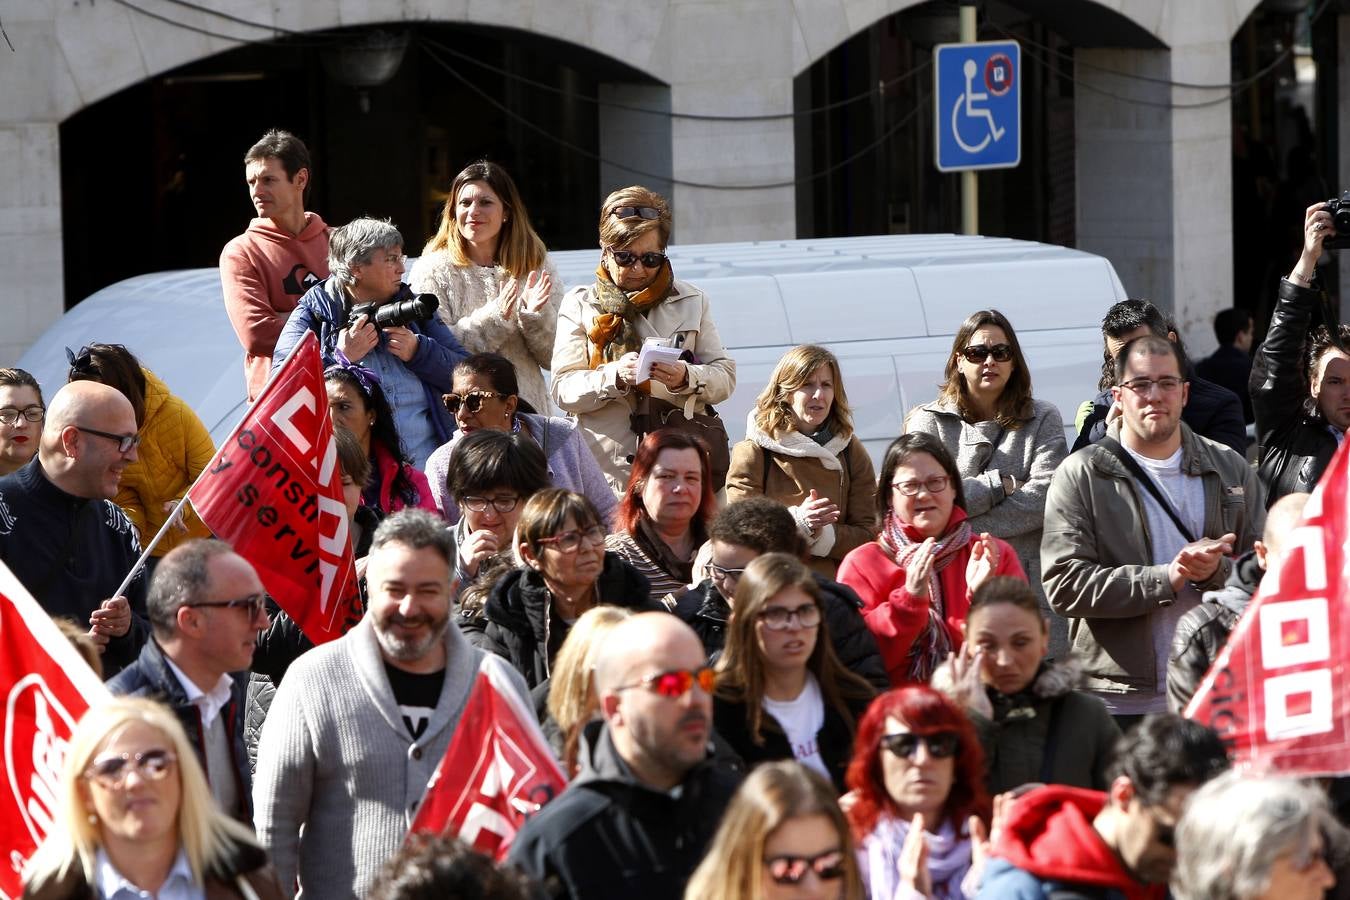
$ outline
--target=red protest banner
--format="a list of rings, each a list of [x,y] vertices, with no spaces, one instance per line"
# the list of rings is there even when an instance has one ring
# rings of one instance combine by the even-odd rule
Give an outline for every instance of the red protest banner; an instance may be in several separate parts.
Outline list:
[[[1298,526],[1284,539],[1281,553],[1264,576],[1260,588],[1185,711],[1186,716],[1214,727],[1228,744],[1236,766],[1259,772],[1277,771],[1289,775],[1314,776],[1350,773],[1350,685],[1347,681],[1346,656],[1350,643],[1346,633],[1348,590],[1346,541],[1350,536],[1347,494],[1350,444],[1343,443],[1308,502]]]
[[[480,673],[446,752],[432,778],[408,833],[453,834],[477,851],[502,861],[523,822],[566,787],[566,780],[536,722],[536,717],[495,665]]]
[[[0,711],[0,726],[3,730],[5,787],[0,796],[0,896],[7,900],[22,896],[21,874],[24,864],[51,830],[59,801],[59,785],[66,749],[76,724],[87,708],[108,698],[107,689],[49,617],[4,564],[0,562],[0,695],[5,699]]]
[[[206,526],[256,567],[266,589],[312,641],[322,643],[339,636],[361,617],[361,606],[323,379],[317,337],[308,332],[283,364],[189,492],[189,500]]]

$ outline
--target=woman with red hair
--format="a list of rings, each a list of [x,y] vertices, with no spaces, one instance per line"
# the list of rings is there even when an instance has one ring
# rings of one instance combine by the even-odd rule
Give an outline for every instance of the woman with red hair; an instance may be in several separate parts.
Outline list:
[[[984,788],[984,760],[978,737],[963,711],[947,697],[928,686],[910,686],[889,691],[874,700],[857,727],[854,755],[845,778],[856,799],[847,812],[858,845],[859,860],[868,894],[875,900],[919,896],[941,900],[964,900],[976,895],[987,844],[990,803]]]
[[[673,596],[683,591],[693,580],[692,568],[694,555],[707,538],[707,524],[717,508],[712,489],[708,448],[696,437],[670,428],[649,433],[643,440],[632,463],[630,479],[615,516],[616,532],[606,539],[606,548],[631,564],[651,582],[650,598],[673,609]]]

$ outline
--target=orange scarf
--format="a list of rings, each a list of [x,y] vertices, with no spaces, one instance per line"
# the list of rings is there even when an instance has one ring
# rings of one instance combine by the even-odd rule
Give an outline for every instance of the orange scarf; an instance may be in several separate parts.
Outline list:
[[[591,348],[588,357],[588,366],[594,370],[607,362],[616,360],[628,352],[639,352],[642,343],[633,324],[638,316],[644,315],[670,295],[673,283],[673,276],[670,264],[666,260],[651,284],[631,296],[615,285],[602,262],[596,270],[597,280],[594,287],[599,311],[586,335]]]

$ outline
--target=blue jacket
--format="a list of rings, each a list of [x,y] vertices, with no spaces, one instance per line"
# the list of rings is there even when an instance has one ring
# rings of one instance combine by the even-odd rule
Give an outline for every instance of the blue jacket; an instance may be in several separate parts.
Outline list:
[[[447,326],[434,316],[430,320],[410,323],[407,327],[420,337],[414,358],[403,365],[422,382],[433,425],[441,443],[449,440],[456,428],[454,419],[441,403],[440,396],[452,390],[452,373],[455,366],[468,355]],[[349,305],[343,292],[333,279],[329,279],[311,288],[300,300],[287,321],[274,349],[272,368],[273,374],[301,339],[306,331],[313,331],[318,337],[325,366],[334,364],[339,331],[347,326]],[[395,300],[407,299],[414,296],[405,284]],[[380,348],[386,348],[387,338],[381,333]]]
[[[183,726],[205,772],[207,768],[204,730],[199,708],[189,701],[180,682],[168,664],[162,650],[153,637],[145,643],[137,660],[108,682],[108,687],[114,695],[143,697],[163,703],[173,711]],[[225,812],[240,821],[252,824],[252,776],[245,744],[245,729],[246,693],[249,677],[246,671],[231,674],[233,683],[229,702],[220,714],[226,727],[240,807]],[[211,779],[219,777],[219,773],[208,773]]]

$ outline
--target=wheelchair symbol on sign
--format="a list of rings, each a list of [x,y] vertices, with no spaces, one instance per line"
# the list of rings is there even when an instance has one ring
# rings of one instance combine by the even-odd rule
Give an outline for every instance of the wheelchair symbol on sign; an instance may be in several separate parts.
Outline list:
[[[965,83],[965,91],[958,96],[953,106],[951,117],[951,128],[954,139],[965,152],[971,154],[979,153],[993,141],[1000,140],[1006,131],[995,122],[993,114],[988,108],[975,106],[977,102],[986,101],[990,98],[987,92],[975,90],[975,81],[979,71],[979,65],[972,59],[966,59],[963,68]],[[964,115],[964,119],[984,119],[985,132],[981,140],[974,144],[967,143],[963,138],[958,122]]]

